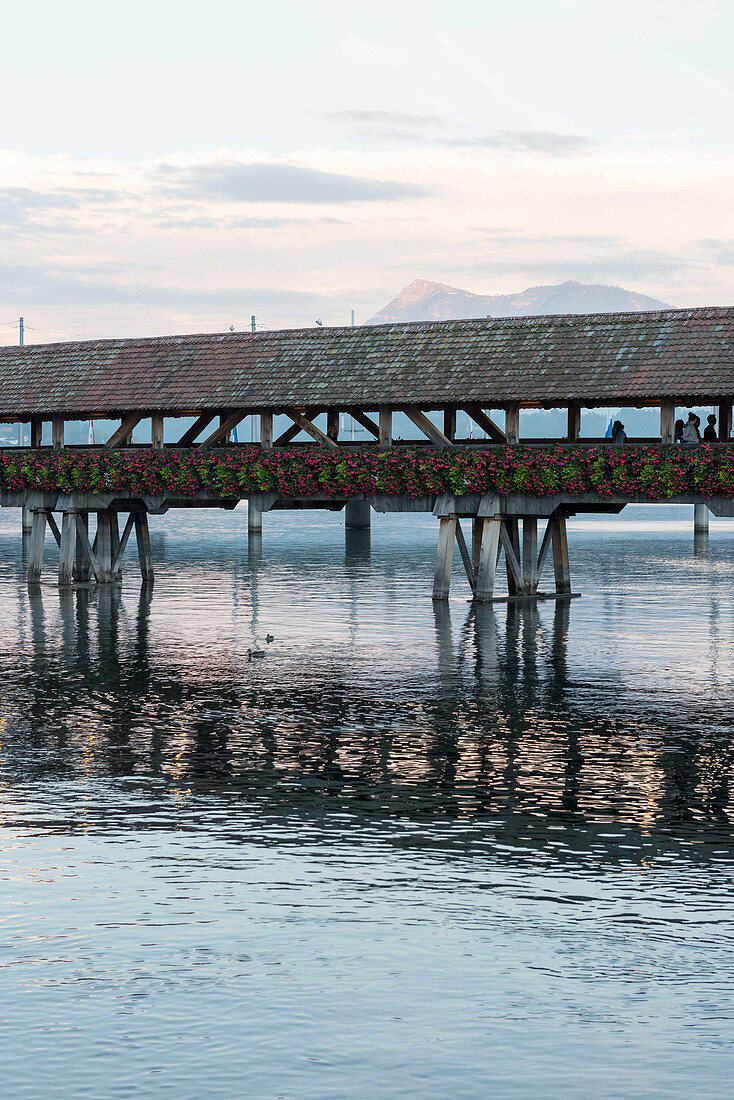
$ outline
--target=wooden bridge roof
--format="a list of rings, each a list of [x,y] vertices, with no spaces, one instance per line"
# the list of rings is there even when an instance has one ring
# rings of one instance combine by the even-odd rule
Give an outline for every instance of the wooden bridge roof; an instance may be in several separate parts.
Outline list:
[[[165,412],[320,405],[403,406],[416,404],[425,408],[469,402],[493,409],[514,402],[560,407],[574,401],[587,406],[654,403],[662,399],[677,399],[681,403],[734,396],[734,307],[645,312],[468,320],[340,328],[309,328],[249,334],[235,333],[62,343],[0,349],[0,418],[114,416],[126,411]]]

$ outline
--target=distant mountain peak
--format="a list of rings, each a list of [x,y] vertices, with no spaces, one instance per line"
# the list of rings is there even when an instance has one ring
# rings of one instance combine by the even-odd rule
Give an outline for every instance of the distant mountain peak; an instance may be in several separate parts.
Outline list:
[[[368,322],[372,324],[508,316],[527,316],[564,313],[579,314],[652,310],[666,307],[665,303],[652,298],[620,287],[595,284],[584,284],[576,280],[567,280],[559,284],[535,286],[514,294],[481,295],[440,283],[416,278]]]

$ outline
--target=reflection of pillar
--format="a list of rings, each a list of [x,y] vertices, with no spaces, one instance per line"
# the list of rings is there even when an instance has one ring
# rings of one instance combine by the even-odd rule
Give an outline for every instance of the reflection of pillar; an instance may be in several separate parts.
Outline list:
[[[493,605],[489,603],[476,603],[474,610],[474,620],[476,655],[476,676],[485,682],[496,681],[499,661],[497,622]]]
[[[436,634],[438,655],[438,667],[439,679],[453,681],[454,669],[454,658],[450,611],[448,602],[434,602],[435,630]]]
[[[262,510],[258,504],[254,503],[251,497],[248,502],[248,535],[262,535]]]
[[[347,563],[369,562],[371,550],[371,533],[369,529],[347,527],[345,530],[345,559]]]
[[[371,511],[369,502],[364,500],[354,499],[347,500],[345,511],[345,527],[355,529],[369,529],[371,524]]]

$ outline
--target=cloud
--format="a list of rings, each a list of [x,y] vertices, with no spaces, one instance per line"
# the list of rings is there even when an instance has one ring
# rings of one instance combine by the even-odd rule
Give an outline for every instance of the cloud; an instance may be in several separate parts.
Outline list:
[[[458,136],[442,144],[468,147],[512,151],[531,152],[558,155],[589,151],[598,145],[594,140],[583,135],[542,131],[495,131],[475,137],[465,136]]]
[[[38,191],[27,187],[0,187],[0,227],[5,237],[15,236],[24,231],[37,231],[42,228],[45,232],[77,234],[79,230],[76,225],[65,220],[59,220],[59,215],[82,214],[93,206],[108,206],[118,201],[120,193],[110,189],[84,188],[62,188]]]
[[[48,264],[42,269],[32,265],[0,264],[0,299],[7,305],[16,305],[28,308],[50,305],[81,310],[91,307],[130,306],[214,315],[224,311],[245,314],[257,309],[308,318],[341,303],[344,295],[255,286],[231,286],[216,288],[184,287],[173,284],[154,284],[121,279],[126,269],[117,265],[68,266]],[[352,304],[359,303],[364,296],[351,295]]]
[[[520,274],[553,282],[563,279],[591,280],[603,282],[613,279],[648,278],[688,271],[691,265],[691,259],[680,254],[653,250],[631,249],[615,254],[604,254],[597,257],[584,257],[533,259],[498,258],[490,262],[467,265],[459,269],[465,273],[475,275],[494,275],[506,273]]]
[[[248,229],[259,230],[345,224],[341,219],[324,217],[314,219],[278,217],[231,217],[223,216],[217,217],[172,214],[161,218],[153,223],[158,228],[174,230],[180,229],[235,230]]]
[[[422,196],[428,193],[426,189],[418,185],[331,172],[287,163],[246,163],[231,161],[200,165],[185,169],[172,170],[170,165],[162,165],[160,170],[167,196],[202,200],[235,203],[338,204],[357,202],[394,201]]]
[[[512,152],[532,152],[551,155],[564,155],[589,151],[598,145],[592,138],[576,133],[562,133],[545,130],[530,130],[526,131],[500,130],[477,134],[467,131],[463,120],[453,117],[428,114],[415,114],[382,110],[355,110],[328,112],[327,118],[347,125],[352,136],[361,140],[386,141],[398,144],[489,149]]]
[[[484,234],[488,240],[495,244],[510,245],[514,247],[528,247],[533,248],[545,246],[586,246],[596,248],[612,248],[622,246],[625,242],[621,236],[602,234],[531,234],[513,233],[503,229],[497,230],[491,228],[475,227],[472,232]]]
[[[395,51],[385,44],[370,42],[360,38],[350,32],[349,37],[339,44],[339,49],[343,52],[358,59],[391,67],[395,67],[407,63],[407,57]]]
[[[446,120],[437,115],[397,112],[385,110],[368,110],[355,109],[328,112],[325,117],[330,119],[368,127],[410,127],[418,129],[429,127],[440,127],[446,124]]]

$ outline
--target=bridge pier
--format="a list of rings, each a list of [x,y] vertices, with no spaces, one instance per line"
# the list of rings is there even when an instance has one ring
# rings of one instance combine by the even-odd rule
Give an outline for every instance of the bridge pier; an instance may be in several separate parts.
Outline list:
[[[261,506],[249,498],[248,503],[248,535],[262,535],[262,516],[263,514]]]
[[[96,511],[97,529],[93,544],[89,537],[89,511],[70,508],[62,511],[60,530],[51,508],[31,508],[32,522],[26,579],[31,586],[40,583],[43,567],[46,530],[50,528],[59,548],[58,583],[60,588],[67,588],[75,584],[87,584],[93,579],[96,584],[104,585],[119,582],[122,576],[122,559],[133,528],[135,532],[142,579],[146,583],[152,583],[154,579],[147,512],[142,510],[130,511],[121,537],[118,512],[110,509]]]
[[[509,600],[563,599],[572,598],[565,511],[559,508],[549,516],[541,544],[538,549],[538,515],[473,517],[473,554],[468,553],[459,515],[450,513],[439,517],[439,533],[433,591],[433,600],[448,600],[455,542],[459,549],[474,599],[482,603],[503,598],[495,596],[495,578],[500,555],[504,550]],[[552,554],[555,586],[555,592],[538,592],[538,585],[548,554]]]
[[[709,531],[709,507],[704,503],[696,503],[694,506],[694,535],[704,534],[708,535]]]
[[[371,509],[368,501],[359,499],[349,499],[346,504],[345,509],[345,528],[369,530],[371,526]]]

